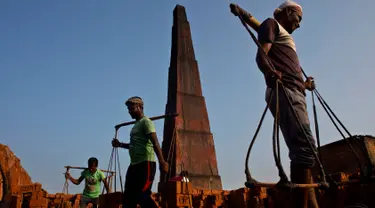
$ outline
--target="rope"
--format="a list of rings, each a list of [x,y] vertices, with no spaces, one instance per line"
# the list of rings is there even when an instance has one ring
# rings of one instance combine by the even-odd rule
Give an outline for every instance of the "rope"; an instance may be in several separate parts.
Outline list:
[[[314,119],[315,129],[316,139],[317,137],[318,153],[319,157],[322,162],[323,165],[323,162],[321,156],[321,149],[320,151],[321,144],[320,139],[319,128],[317,114],[316,107],[315,103],[314,94],[315,93],[311,92],[312,98],[313,109]]]
[[[69,180],[67,179],[65,179],[65,181],[62,191],[63,194],[68,194],[66,195],[70,194],[68,192],[69,184]],[[62,207],[64,202],[64,197],[59,204],[57,208],[58,208]],[[69,168],[66,168],[66,173],[69,172]]]
[[[258,125],[252,140],[250,144],[246,155],[245,164],[245,172],[247,181],[255,181],[252,177],[248,167],[248,165],[250,157],[250,153],[254,144],[261,127],[266,114],[269,107],[271,100],[272,102],[273,96],[273,89],[271,89],[270,99],[265,108],[261,117],[261,119]]]
[[[171,142],[168,153],[167,160],[168,164],[170,164],[172,163],[175,152],[175,144],[177,140],[176,138],[178,137],[176,135],[177,129],[175,124],[173,131]],[[183,157],[182,152],[182,148],[183,147],[179,146],[180,154],[181,168],[181,172],[184,171],[185,171]],[[188,191],[189,203],[189,207],[192,207],[192,202],[190,199],[191,194],[190,194],[188,185],[189,184],[185,183],[186,189]],[[168,172],[168,176],[170,176],[172,172],[171,165]],[[165,180],[163,181],[167,182],[167,174],[165,176]]]
[[[283,168],[281,163],[280,152],[279,132],[279,121],[280,117],[279,100],[279,81],[277,81],[276,84],[276,110],[274,118],[273,140],[273,152],[276,165],[279,171],[279,173],[280,181],[287,182],[288,182],[288,178]]]
[[[362,167],[363,165],[359,158],[358,154],[356,152],[353,147],[350,143],[349,139],[346,137],[344,135],[340,130],[337,125],[334,121],[332,117],[333,116],[349,136],[349,138],[354,138],[351,134],[343,124],[338,118],[329,106],[325,101],[317,90],[313,90],[316,96],[326,112],[332,122],[350,148],[356,158],[357,161],[360,167],[360,169],[361,175],[365,175]],[[359,142],[355,137],[354,140],[356,142],[357,146],[363,154],[367,161],[367,165],[368,169],[367,176],[371,176],[373,166],[370,158]],[[329,114],[331,112],[332,116]]]
[[[108,186],[112,186],[111,185],[113,174],[111,174],[111,178],[108,180],[110,172],[112,173],[113,160],[116,160],[114,161],[115,165],[114,184],[115,187],[114,192],[116,192],[117,188],[117,182],[116,178],[117,172],[117,164],[119,167],[119,177],[120,181],[121,193],[123,193],[122,177],[121,172],[119,157],[118,148],[114,147],[113,146],[109,161],[108,165],[106,179],[107,177],[107,182]],[[118,135],[118,129],[120,128],[115,128],[115,135],[114,139],[117,139]],[[103,187],[102,192],[103,195],[105,187]]]
[[[121,192],[124,193],[124,189],[123,185],[122,176],[120,164],[119,155],[118,148],[116,148],[116,152],[117,156],[118,160],[117,158],[118,165],[118,169],[120,182]]]
[[[118,150],[119,149],[115,148],[114,155],[114,170],[117,175],[117,160],[118,162],[117,158],[118,160],[116,152],[118,152]],[[116,192],[117,188],[117,182],[116,177],[115,175],[114,188],[114,192]]]
[[[175,125],[173,130],[172,137],[169,147],[169,149],[167,157],[167,163],[170,164],[172,163],[172,159],[174,152],[175,148],[172,149],[172,146],[173,148],[176,141],[176,135],[175,137],[176,131],[176,125]],[[164,178],[164,182],[167,182],[168,178],[168,176],[170,177],[172,169],[171,166],[168,171],[169,172],[165,174]]]
[[[172,138],[170,142],[169,148],[167,156],[167,163],[169,164],[172,164],[175,152],[175,146],[177,138],[176,134],[177,130],[176,125],[174,125],[173,133],[172,134]],[[163,179],[164,183],[166,183],[168,182],[168,178],[171,176],[172,172],[172,170],[171,165],[169,167],[168,173],[165,174]],[[182,154],[181,155],[181,170],[184,171],[185,171],[184,167],[184,163],[182,159]],[[189,207],[192,207],[192,203],[190,199],[190,193],[188,194],[189,198]],[[189,193],[189,191],[188,186],[186,182],[186,188]],[[182,153],[182,148],[181,146],[180,149],[180,153]],[[169,189],[165,189],[165,194],[168,190]]]
[[[320,140],[319,127],[317,113],[315,101],[314,97],[314,93],[315,92],[311,91],[312,100],[313,108],[314,121],[315,129],[315,134],[317,141],[318,151],[318,155],[322,165],[324,168],[324,162],[322,158],[321,151],[321,144]],[[320,172],[321,178],[322,176],[323,181],[326,181],[327,176],[330,182],[330,183],[337,186],[337,183],[332,179],[331,175],[328,175],[324,169]]]
[[[68,179],[66,179],[63,187],[62,193],[65,194],[70,194],[68,192],[69,184]]]
[[[113,156],[114,156],[115,149],[113,146],[112,151],[112,153],[111,153],[108,165],[107,171],[108,171],[106,175],[107,180],[110,172],[111,171],[112,171]],[[103,195],[104,193],[105,187],[103,187],[102,192]],[[116,182],[116,176],[115,178],[115,184]],[[112,180],[111,178],[109,181]]]
[[[109,162],[109,164],[107,170],[108,171],[106,176],[108,185],[109,186],[111,185],[110,182],[113,179],[111,178],[109,181],[108,178],[109,174],[112,173],[112,167],[114,162],[114,171],[115,175],[114,180],[114,188],[115,186],[114,192],[118,191],[117,190],[117,180],[116,175],[119,175],[120,184],[121,192],[122,193],[124,192],[123,185],[121,169],[120,164],[118,148],[117,147],[113,147]],[[102,192],[103,195],[104,193],[105,187],[103,187]],[[111,177],[113,177],[113,175],[111,174]],[[117,171],[117,167],[118,165],[118,169]]]
[[[319,101],[323,107],[327,114],[330,118],[332,122],[335,126],[336,128],[342,136],[343,138],[347,143],[351,149],[357,160],[360,164],[358,165],[362,166],[358,156],[348,140],[348,138],[344,136],[342,132],[340,130],[337,125],[333,120],[329,113],[330,112],[337,121],[348,135],[350,139],[354,137],[351,134],[343,124],[338,118],[332,110],[327,103],[320,94],[317,89],[314,89],[312,92],[312,99],[314,99],[314,92],[317,97]],[[372,163],[366,152],[363,148],[358,141],[359,140],[354,139],[354,140],[364,155],[364,156],[368,161],[368,166],[371,167],[372,167]],[[307,76],[305,72],[301,66],[301,70],[305,78],[307,78]],[[362,173],[362,168],[361,171]]]
[[[322,105],[322,106],[327,113],[328,116],[336,128],[337,130],[343,138],[348,145],[356,159],[358,163],[360,170],[361,174],[363,172],[362,165],[361,161],[360,161],[359,157],[351,144],[340,129],[339,128],[335,122],[330,114],[328,113],[327,106],[324,105],[322,99],[316,93],[315,95],[317,96],[318,100]]]

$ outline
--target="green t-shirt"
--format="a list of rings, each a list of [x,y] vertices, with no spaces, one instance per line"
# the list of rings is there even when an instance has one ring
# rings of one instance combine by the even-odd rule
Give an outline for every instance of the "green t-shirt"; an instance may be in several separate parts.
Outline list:
[[[130,137],[129,152],[132,166],[134,164],[136,164],[145,161],[155,161],[155,156],[153,146],[153,144],[149,135],[150,134],[154,132],[155,132],[155,128],[154,124],[148,117],[144,116],[144,117],[136,122],[133,127],[130,133]]]
[[[85,183],[85,189],[84,187],[83,195],[90,198],[95,198],[99,197],[100,193],[101,183],[105,178],[105,174],[101,171],[98,168],[97,171],[94,173],[93,173],[87,169],[81,172],[81,176],[84,177]]]

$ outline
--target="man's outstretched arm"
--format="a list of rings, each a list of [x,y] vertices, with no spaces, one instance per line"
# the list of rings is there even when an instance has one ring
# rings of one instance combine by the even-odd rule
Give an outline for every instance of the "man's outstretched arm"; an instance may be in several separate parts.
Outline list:
[[[70,180],[73,184],[78,185],[83,181],[84,177],[83,176],[79,176],[81,177],[77,179],[73,178],[68,172],[66,173],[65,174],[66,179]]]
[[[120,147],[125,149],[129,149],[129,143],[123,143],[121,142],[117,139],[113,139],[112,142],[112,146],[115,147]]]
[[[112,192],[111,191],[109,186],[108,179],[109,178],[105,177],[104,173],[101,172],[101,175],[104,186],[107,192],[108,193]]]
[[[122,143],[121,141],[120,146],[120,147],[125,149],[129,149],[129,143]]]

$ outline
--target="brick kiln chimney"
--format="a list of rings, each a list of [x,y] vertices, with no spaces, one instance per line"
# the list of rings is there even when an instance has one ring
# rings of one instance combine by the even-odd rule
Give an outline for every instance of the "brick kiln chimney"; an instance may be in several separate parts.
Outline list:
[[[162,183],[166,180],[180,174],[183,171],[187,171],[189,179],[195,189],[209,189],[222,190],[221,176],[219,176],[213,136],[210,130],[210,125],[205,100],[202,94],[202,89],[198,67],[194,52],[190,27],[186,14],[185,8],[181,5],[177,5],[173,12],[172,43],[168,82],[168,96],[166,108],[166,114],[178,112],[179,116],[175,119],[171,118],[165,118],[164,129],[164,136],[162,144],[163,153],[166,159],[169,154],[171,172],[166,178],[165,174],[161,174],[160,181]]]

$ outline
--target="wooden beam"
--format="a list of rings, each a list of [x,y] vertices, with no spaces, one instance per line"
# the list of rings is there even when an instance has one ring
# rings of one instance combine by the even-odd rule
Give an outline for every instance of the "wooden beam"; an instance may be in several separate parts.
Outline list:
[[[261,24],[252,14],[241,8],[239,5],[231,3],[230,6],[231,9],[237,8],[239,13],[246,23],[257,32],[258,32],[259,27]]]
[[[168,117],[175,117],[179,115],[177,114],[166,114],[164,115],[152,117],[150,117],[150,120],[157,120],[162,119]],[[116,125],[115,128],[117,130],[122,127],[125,126],[129,125],[134,124],[137,122],[135,121],[129,121],[131,122],[127,122]]]
[[[69,169],[79,169],[84,170],[89,168],[84,167],[70,166],[64,166],[64,168]],[[102,172],[106,172],[114,174],[116,173],[113,171],[101,170]]]
[[[279,187],[292,188],[318,188],[322,187],[322,185],[318,183],[306,184],[293,184],[295,183],[287,184],[269,183],[258,182],[252,183],[247,183],[249,182],[245,183],[245,186],[249,188],[258,187],[275,188]]]

